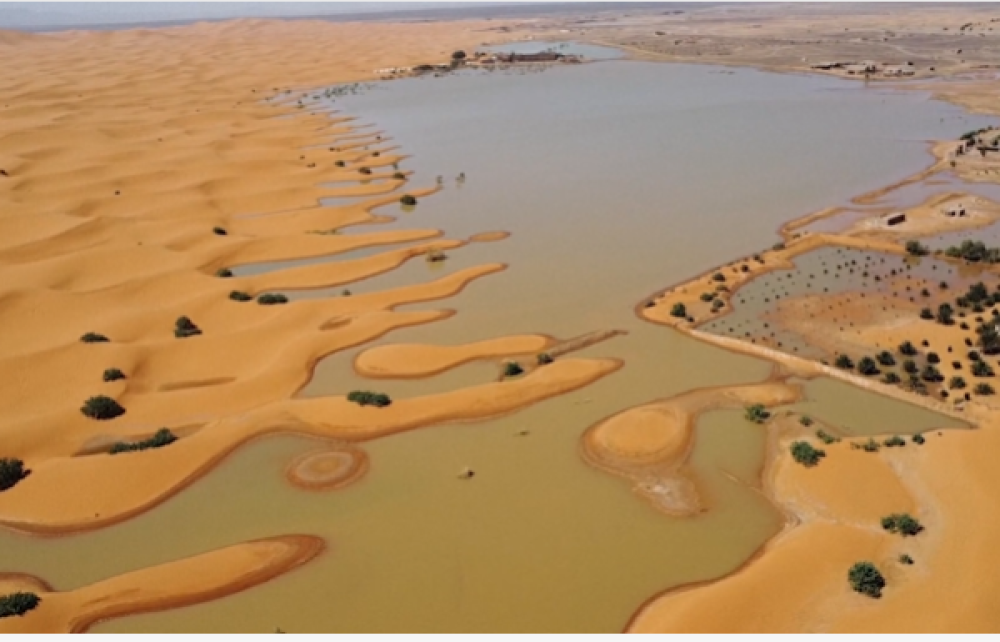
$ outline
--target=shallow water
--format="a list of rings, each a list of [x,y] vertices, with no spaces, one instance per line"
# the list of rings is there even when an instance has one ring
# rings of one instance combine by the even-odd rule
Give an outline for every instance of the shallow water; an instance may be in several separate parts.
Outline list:
[[[623,409],[702,386],[757,381],[768,375],[769,363],[720,350],[635,318],[632,307],[649,294],[718,264],[774,244],[780,223],[907,176],[929,162],[923,140],[957,135],[960,110],[913,93],[868,92],[856,84],[825,77],[772,75],[741,69],[730,76],[708,67],[613,61],[552,69],[543,74],[470,74],[392,82],[384,89],[337,99],[336,104],[385,130],[412,157],[400,167],[415,170],[414,186],[430,185],[442,174],[446,188],[404,215],[394,204],[377,211],[401,217],[388,227],[440,227],[452,239],[495,228],[512,231],[511,239],[448,251],[451,259],[432,268],[418,258],[396,271],[349,285],[356,293],[425,281],[461,267],[496,261],[511,264],[509,270],[477,280],[456,297],[413,307],[457,309],[451,320],[396,331],[375,343],[424,341],[449,344],[525,332],[565,337],[616,327],[630,332],[580,353],[624,359],[625,368],[589,387],[498,420],[427,428],[365,444],[373,465],[363,481],[339,492],[311,493],[290,488],[280,473],[291,457],[314,442],[290,437],[265,439],[242,449],[199,482],[148,514],[97,533],[40,541],[0,534],[0,542],[23,571],[37,573],[66,589],[124,571],[251,538],[282,533],[308,533],[326,536],[331,548],[320,560],[266,585],[204,605],[108,622],[99,631],[365,631],[619,631],[639,604],[660,589],[721,575],[734,568],[781,527],[778,515],[751,486],[763,452],[763,432],[732,413],[710,413],[699,425],[693,462],[713,509],[689,520],[663,516],[632,494],[625,481],[588,468],[578,456],[579,436],[588,426]],[[355,387],[392,389],[401,396],[480,383],[486,364],[471,364],[427,381],[386,383],[360,379],[347,370],[357,349],[326,358],[302,395],[342,394]],[[855,406],[893,414],[901,405],[859,391]],[[836,393],[809,410],[819,416],[845,399]],[[455,479],[464,465],[479,473],[471,482]]]

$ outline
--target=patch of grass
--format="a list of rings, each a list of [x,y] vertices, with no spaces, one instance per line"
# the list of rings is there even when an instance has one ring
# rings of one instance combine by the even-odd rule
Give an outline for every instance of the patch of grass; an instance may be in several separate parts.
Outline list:
[[[110,340],[104,335],[92,332],[88,332],[81,336],[80,341],[86,343],[94,343],[109,342]]]
[[[417,200],[413,195],[405,194],[400,199],[400,204],[408,206],[412,206],[417,204]]]
[[[901,514],[892,514],[881,519],[881,526],[887,531],[894,534],[899,534],[905,537],[910,536],[915,536],[923,530],[923,526],[914,518],[908,514],[905,513]]]
[[[231,270],[227,268],[221,268],[216,272],[216,276],[220,278],[230,278],[234,276]]]
[[[103,373],[103,382],[111,382],[119,380],[126,379],[125,375],[120,369],[116,368],[107,368]]]
[[[523,373],[523,369],[518,362],[515,361],[505,362],[503,376],[506,377],[515,377]]]
[[[286,295],[275,293],[266,293],[258,296],[257,301],[260,305],[276,305],[289,303]]]
[[[0,597],[0,618],[16,616],[21,616],[37,607],[41,600],[36,594],[28,592],[20,592],[20,591]]]
[[[177,437],[167,428],[161,428],[151,437],[147,439],[135,442],[115,442],[109,451],[111,455],[125,452],[133,452],[163,447],[176,441]]]
[[[96,420],[110,420],[125,414],[126,410],[115,400],[109,397],[101,395],[91,397],[86,400],[81,408],[81,412],[86,416]]]
[[[823,450],[817,449],[807,442],[801,441],[797,441],[792,444],[790,449],[793,459],[797,462],[807,467],[811,467],[817,465],[821,459],[827,455]]]
[[[745,419],[754,423],[761,424],[771,417],[771,413],[761,404],[753,404],[745,408]]]
[[[852,589],[869,597],[877,599],[881,597],[882,590],[886,585],[885,579],[875,566],[870,562],[864,561],[853,564],[848,573],[848,580]]]
[[[185,338],[193,336],[201,335],[202,331],[186,316],[182,316],[177,319],[175,323],[174,334],[175,338]]]
[[[23,461],[15,458],[0,458],[0,491],[8,490],[14,486],[22,479],[27,476],[28,472],[24,468]]]
[[[253,296],[245,292],[239,291],[234,291],[229,292],[229,299],[234,301],[241,302],[247,302],[252,300]]]
[[[385,407],[391,405],[391,400],[389,396],[383,393],[378,393],[370,391],[352,391],[347,396],[347,400],[362,406],[366,406]]]

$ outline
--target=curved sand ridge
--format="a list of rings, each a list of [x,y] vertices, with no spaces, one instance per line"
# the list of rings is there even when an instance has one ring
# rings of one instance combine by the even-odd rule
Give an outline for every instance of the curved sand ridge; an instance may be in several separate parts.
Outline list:
[[[707,509],[700,501],[695,481],[685,470],[685,464],[693,448],[693,434],[698,417],[705,411],[724,408],[739,408],[756,403],[771,406],[792,403],[801,397],[801,388],[778,381],[770,381],[760,384],[698,389],[665,400],[631,408],[602,421],[586,431],[582,439],[582,452],[585,460],[596,467],[631,480],[637,493],[652,502],[655,507],[674,516],[691,515]]]
[[[908,222],[890,229],[875,219],[888,210],[876,210],[841,234],[791,234],[811,221],[840,212],[834,208],[783,226],[784,247],[761,253],[761,261],[741,260],[670,289],[636,309],[642,318],[672,326],[703,341],[772,360],[803,376],[822,374],[973,422],[981,430],[928,433],[924,446],[884,449],[874,454],[850,448],[848,443],[822,444],[788,416],[770,420],[771,447],[764,476],[766,493],[787,516],[786,528],[744,566],[723,579],[671,590],[644,604],[626,627],[632,632],[991,632],[1000,629],[1000,616],[989,597],[1000,591],[1000,581],[992,571],[999,559],[994,542],[1000,530],[1000,518],[985,507],[994,505],[1000,474],[991,457],[1000,443],[1000,411],[989,397],[976,397],[959,408],[790,354],[694,329],[703,322],[716,317],[696,295],[719,284],[710,275],[722,271],[728,291],[720,291],[727,311],[732,294],[755,277],[775,269],[791,267],[793,257],[831,244],[903,255],[903,240],[958,229],[976,228],[997,220],[998,205],[967,194],[936,194],[908,212]],[[879,601],[851,591],[846,570],[862,559],[874,562],[888,582]],[[913,340],[912,324],[896,324],[891,327],[874,325],[861,333],[866,345],[897,345],[903,338]],[[919,536],[904,538],[882,530],[879,519],[889,514],[905,512],[917,517],[926,528]],[[642,427],[637,424],[624,436],[636,436],[641,447],[658,456],[683,451],[682,437],[642,439]],[[804,439],[828,453],[817,466],[807,468],[794,462],[788,452],[792,441]],[[955,327],[933,324],[919,328],[935,347],[955,343]],[[965,219],[934,218],[936,211],[959,200],[977,209]],[[854,202],[875,202],[894,189],[932,176],[930,169],[888,188],[864,195]],[[813,342],[823,340],[821,324],[800,322],[793,327]],[[779,316],[801,317],[803,313],[795,300],[781,301]],[[668,314],[675,303],[685,303],[691,322]],[[912,567],[898,561],[904,553],[916,560]]]
[[[0,619],[0,631],[7,633],[81,633],[100,621],[135,614],[183,607],[236,593],[288,572],[316,557],[324,548],[323,539],[302,535],[290,535],[247,542],[184,559],[128,573],[69,591],[55,591],[39,579],[28,576],[17,578],[0,577],[0,591],[27,590],[36,592],[41,600],[37,607],[23,616]]]
[[[554,342],[549,337],[538,335],[518,335],[453,346],[442,346],[422,344],[395,344],[375,347],[364,351],[357,356],[354,362],[354,368],[360,375],[371,378],[407,378],[424,377],[439,373],[470,361],[535,353],[541,352]]]

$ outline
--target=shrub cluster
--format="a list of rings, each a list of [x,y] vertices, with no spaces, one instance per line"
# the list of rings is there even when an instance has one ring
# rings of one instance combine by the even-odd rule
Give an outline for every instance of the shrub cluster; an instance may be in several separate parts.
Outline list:
[[[162,428],[155,433],[154,436],[147,439],[135,442],[117,442],[113,444],[110,450],[110,454],[116,454],[124,452],[132,452],[155,448],[159,448],[170,444],[178,439],[168,428]]]
[[[753,404],[745,408],[745,419],[758,424],[764,423],[771,415],[762,404]]]
[[[86,416],[98,420],[110,420],[125,414],[126,410],[115,400],[109,397],[101,395],[91,397],[86,400],[81,408],[81,412]]]
[[[284,304],[288,302],[286,295],[275,293],[266,293],[258,296],[257,301],[260,305],[273,305]]]
[[[400,197],[400,204],[410,206],[418,204],[416,198],[411,195],[407,194]]]
[[[913,256],[924,256],[929,254],[929,249],[925,246],[921,245],[919,242],[910,240],[905,245],[906,252]]]
[[[127,378],[121,370],[117,368],[107,368],[103,373],[103,382],[111,382]]]
[[[222,278],[230,278],[234,276],[231,270],[227,268],[221,268],[216,272],[216,276]]]
[[[875,566],[870,562],[865,561],[856,563],[852,566],[848,573],[848,580],[853,590],[873,598],[880,598],[882,589],[886,586],[885,579]]]
[[[828,445],[839,442],[840,438],[830,434],[821,429],[816,431],[816,435],[824,444]]]
[[[24,468],[23,463],[20,459],[10,458],[0,458],[0,492],[11,488],[27,475],[27,472]]]
[[[905,440],[901,437],[897,435],[894,435],[883,442],[886,447],[901,447],[906,445]]]
[[[807,442],[801,441],[796,441],[790,446],[791,453],[795,461],[807,467],[811,467],[817,465],[821,458],[825,457],[826,453],[823,450],[817,449]]]
[[[177,338],[184,338],[194,336],[201,335],[202,331],[186,316],[182,316],[175,321],[174,336]]]
[[[504,377],[514,377],[519,375],[525,372],[518,362],[515,361],[505,362],[504,369]]]
[[[217,227],[213,227],[213,233],[217,235],[227,235],[227,230],[221,227],[215,226]]]
[[[229,292],[229,299],[234,301],[241,302],[246,302],[252,300],[253,296],[245,292],[239,291],[234,291]]]
[[[36,594],[28,592],[17,592],[0,597],[0,618],[16,616],[21,616],[37,607],[41,600]]]
[[[675,303],[672,307],[670,312],[671,316],[679,318],[687,318],[687,313],[684,304],[680,303]]]
[[[347,396],[348,400],[362,406],[372,405],[378,407],[384,407],[391,404],[391,400],[389,396],[383,393],[379,393],[368,391],[352,391]]]
[[[881,519],[881,524],[884,529],[891,533],[897,533],[903,536],[914,536],[923,530],[923,526],[914,518],[908,514],[893,514]]]

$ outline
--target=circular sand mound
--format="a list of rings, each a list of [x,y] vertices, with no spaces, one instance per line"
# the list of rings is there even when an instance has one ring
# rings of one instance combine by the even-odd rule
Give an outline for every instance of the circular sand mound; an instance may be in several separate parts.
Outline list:
[[[368,467],[368,457],[364,451],[353,447],[340,447],[336,449],[307,453],[292,461],[285,474],[288,480],[299,487],[311,490],[326,490],[346,486],[364,475]]]

